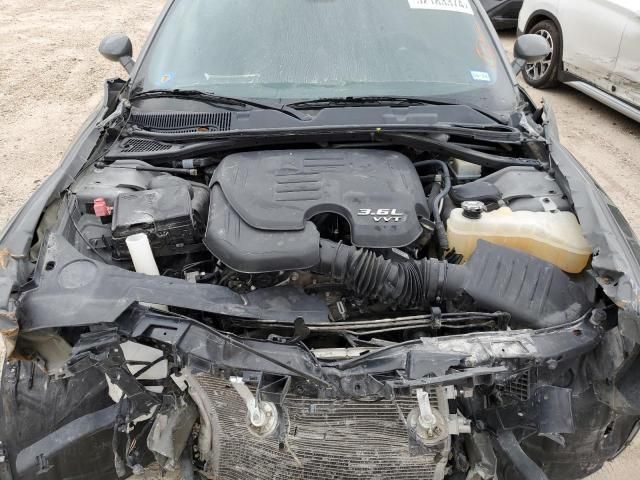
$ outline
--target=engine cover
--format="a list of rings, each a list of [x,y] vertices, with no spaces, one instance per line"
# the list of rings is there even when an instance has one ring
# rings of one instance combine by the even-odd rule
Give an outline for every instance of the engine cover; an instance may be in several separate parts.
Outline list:
[[[419,217],[428,218],[429,212],[423,188],[414,166],[406,156],[390,151],[363,149],[345,149],[317,150],[264,151],[240,153],[227,156],[217,168],[211,182],[212,196],[205,244],[213,254],[231,268],[247,273],[310,268],[319,262],[319,235],[311,219],[318,214],[331,213],[341,215],[349,222],[352,245],[368,248],[404,247],[415,241],[423,232]]]

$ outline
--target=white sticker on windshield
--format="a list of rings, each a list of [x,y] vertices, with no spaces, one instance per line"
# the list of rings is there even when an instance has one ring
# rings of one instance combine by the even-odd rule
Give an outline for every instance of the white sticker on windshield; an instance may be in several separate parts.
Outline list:
[[[489,73],[488,72],[478,71],[470,71],[473,80],[477,81],[490,82],[491,82],[491,77]]]
[[[473,10],[468,0],[408,0],[410,8],[415,9],[423,9],[434,10],[449,11],[469,14],[474,15]]]

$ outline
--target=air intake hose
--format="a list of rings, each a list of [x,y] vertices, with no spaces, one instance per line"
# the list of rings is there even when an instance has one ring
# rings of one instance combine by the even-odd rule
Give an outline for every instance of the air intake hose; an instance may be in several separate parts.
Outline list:
[[[585,313],[590,307],[587,290],[595,288],[590,283],[574,281],[557,267],[522,252],[480,241],[473,255],[465,265],[457,265],[434,259],[426,259],[399,261],[387,259],[372,251],[321,239],[320,248],[320,262],[315,270],[343,284],[360,297],[403,307],[424,307],[441,301],[454,299],[462,295],[469,295],[479,307],[491,311],[504,311],[510,313],[514,323],[533,328],[540,328],[558,325],[575,320]]]
[[[405,307],[427,305],[454,296],[456,291],[450,287],[457,285],[459,290],[464,279],[464,267],[433,259],[409,260],[402,262],[387,259],[371,251],[321,239],[319,273],[330,276],[347,287],[359,296]]]

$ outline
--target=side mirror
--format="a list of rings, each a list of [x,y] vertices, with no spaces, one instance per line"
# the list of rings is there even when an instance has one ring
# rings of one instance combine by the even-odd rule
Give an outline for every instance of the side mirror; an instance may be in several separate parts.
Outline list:
[[[108,60],[121,63],[127,72],[131,73],[135,64],[134,60],[132,59],[133,49],[131,41],[126,35],[120,34],[112,34],[104,38],[99,45],[99,52]]]
[[[542,61],[552,53],[551,48],[547,42],[542,36],[535,34],[528,34],[518,37],[514,46],[514,60],[512,63],[512,67],[514,74],[518,74],[523,69],[526,64]]]

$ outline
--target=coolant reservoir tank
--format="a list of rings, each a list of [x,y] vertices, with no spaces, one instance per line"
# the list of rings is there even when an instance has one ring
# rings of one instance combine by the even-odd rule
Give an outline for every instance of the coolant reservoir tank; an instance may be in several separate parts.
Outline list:
[[[466,260],[472,255],[479,239],[518,250],[552,263],[568,273],[578,273],[584,270],[592,254],[592,250],[583,235],[576,216],[572,212],[558,211],[550,212],[513,211],[508,207],[503,207],[491,212],[486,212],[480,202],[465,202],[462,208],[453,209],[447,223],[447,230],[450,246]]]

